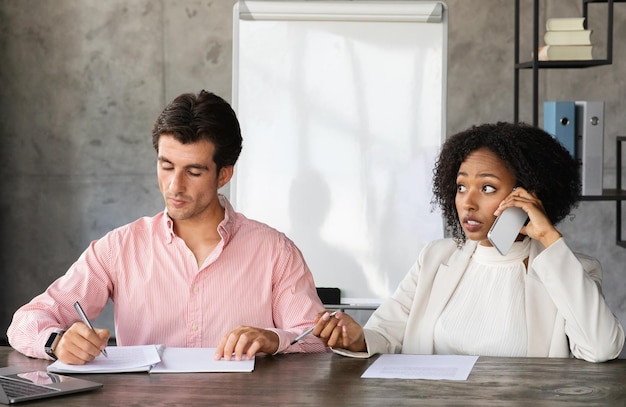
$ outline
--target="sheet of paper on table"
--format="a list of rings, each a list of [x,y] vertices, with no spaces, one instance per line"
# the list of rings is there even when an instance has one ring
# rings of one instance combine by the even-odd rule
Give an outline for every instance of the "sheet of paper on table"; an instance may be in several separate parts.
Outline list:
[[[407,379],[450,380],[467,380],[472,369],[479,356],[443,355],[417,355],[395,354],[383,354],[363,373],[362,378],[384,378]]]
[[[162,351],[161,361],[150,370],[150,373],[174,373],[197,372],[250,372],[254,370],[255,358],[238,361],[232,359],[229,361],[214,359],[215,348],[187,348],[167,347]]]

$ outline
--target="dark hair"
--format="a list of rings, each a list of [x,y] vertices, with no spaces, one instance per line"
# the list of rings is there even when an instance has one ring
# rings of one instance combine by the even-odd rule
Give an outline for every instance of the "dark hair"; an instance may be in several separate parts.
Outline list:
[[[487,148],[504,162],[515,178],[516,184],[535,194],[540,199],[551,222],[556,224],[566,217],[578,202],[581,190],[578,163],[558,141],[543,130],[523,123],[517,124],[500,122],[493,124],[484,124],[472,127],[450,137],[444,144],[434,168],[433,193],[433,203],[440,206],[452,237],[461,244],[466,239],[459,221],[455,203],[457,174],[461,165],[472,152],[482,148]]]
[[[218,173],[222,167],[234,165],[238,158],[242,148],[242,140],[240,126],[235,113],[227,102],[215,94],[203,90],[197,95],[187,93],[176,97],[160,114],[154,124],[152,134],[154,148],[158,151],[158,144],[161,134],[173,135],[175,139],[183,144],[195,143],[201,140],[211,141],[215,147],[213,160],[216,164]]]

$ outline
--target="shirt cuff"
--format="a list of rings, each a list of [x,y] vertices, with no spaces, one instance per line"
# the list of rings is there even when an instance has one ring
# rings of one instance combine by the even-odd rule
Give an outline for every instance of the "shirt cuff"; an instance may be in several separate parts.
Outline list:
[[[277,334],[279,341],[277,349],[273,354],[274,355],[284,352],[289,346],[290,342],[289,335],[284,331],[273,328],[267,328],[268,331],[271,331]]]

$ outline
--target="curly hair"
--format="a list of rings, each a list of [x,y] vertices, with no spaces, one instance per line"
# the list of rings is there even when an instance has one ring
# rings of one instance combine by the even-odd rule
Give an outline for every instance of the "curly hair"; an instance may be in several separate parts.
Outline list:
[[[454,239],[460,244],[466,241],[456,208],[455,201],[457,189],[456,180],[460,166],[471,153],[482,148],[487,148],[504,162],[515,178],[516,184],[535,194],[540,199],[551,222],[556,224],[565,218],[577,204],[581,193],[580,177],[578,163],[562,145],[549,134],[542,130],[524,123],[515,124],[502,122],[472,126],[466,130],[451,136],[443,145],[434,169],[433,191],[434,195],[433,202],[441,208],[449,231]]]

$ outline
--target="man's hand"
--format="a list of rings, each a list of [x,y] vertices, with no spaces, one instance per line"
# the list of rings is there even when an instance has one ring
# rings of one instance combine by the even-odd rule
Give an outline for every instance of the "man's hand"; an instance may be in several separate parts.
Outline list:
[[[76,322],[63,334],[54,351],[55,354],[60,361],[67,364],[82,365],[95,359],[107,345],[110,334],[109,330],[105,329],[95,329],[96,332],[93,331],[82,322]]]
[[[215,357],[216,361],[224,357],[224,360],[230,360],[233,355],[235,360],[242,360],[244,353],[247,359],[251,359],[256,353],[261,352],[272,354],[278,350],[279,342],[278,334],[272,331],[248,326],[240,326],[235,329],[223,337],[216,350]]]

